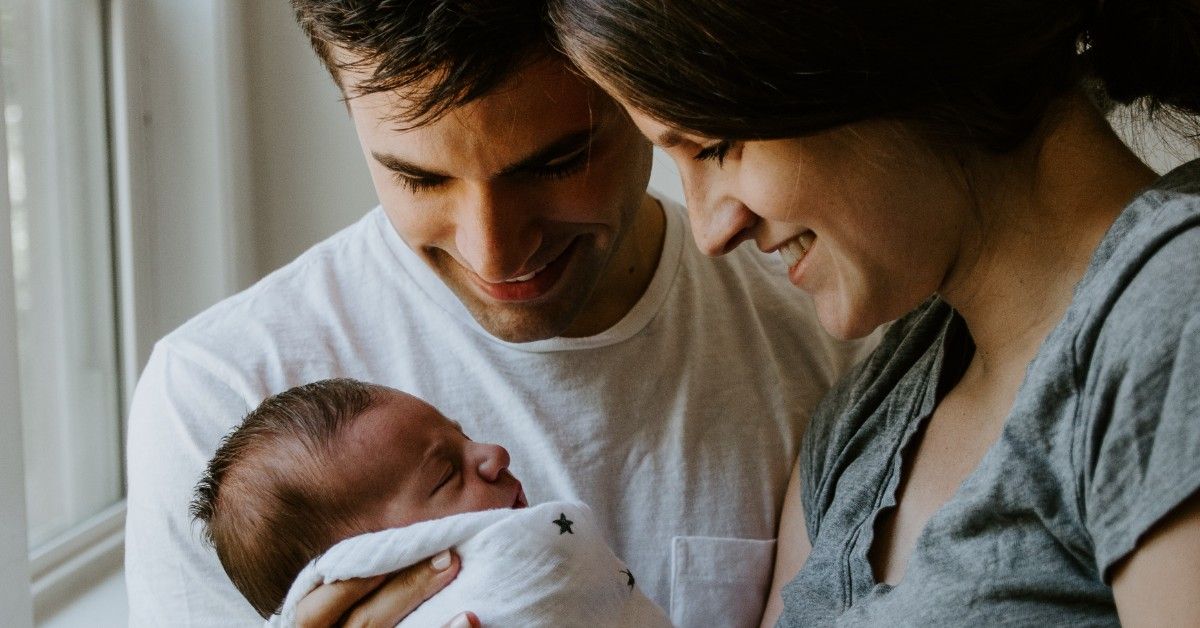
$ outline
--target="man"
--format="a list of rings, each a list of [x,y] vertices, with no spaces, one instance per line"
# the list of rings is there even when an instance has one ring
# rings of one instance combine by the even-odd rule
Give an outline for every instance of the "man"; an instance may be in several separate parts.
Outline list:
[[[577,499],[591,504],[603,531],[644,589],[680,625],[748,625],[757,623],[771,571],[774,532],[798,439],[811,407],[852,357],[854,347],[835,344],[819,332],[809,302],[791,287],[776,260],[746,250],[709,262],[691,248],[681,208],[645,195],[651,150],[622,112],[554,53],[537,3],[436,0],[411,10],[346,1],[292,0],[300,22],[345,95],[382,206],[246,291],[211,308],[159,342],[137,387],[129,425],[129,501],[126,566],[132,625],[250,625],[259,619],[230,583],[187,515],[192,490],[220,438],[264,397],[298,384],[334,376],[349,376],[398,388],[429,401],[476,438],[506,443],[530,500]]]

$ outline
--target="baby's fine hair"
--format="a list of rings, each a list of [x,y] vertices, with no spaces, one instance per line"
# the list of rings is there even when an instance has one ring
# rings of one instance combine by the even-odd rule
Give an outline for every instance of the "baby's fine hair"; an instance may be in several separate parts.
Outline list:
[[[204,537],[215,549],[223,568],[244,596],[264,619],[279,611],[290,586],[306,564],[332,546],[353,524],[355,510],[349,495],[332,485],[322,470],[328,469],[338,436],[352,420],[372,407],[387,388],[346,378],[323,380],[293,388],[266,399],[223,439],[196,488],[190,511],[194,518],[202,523]]]

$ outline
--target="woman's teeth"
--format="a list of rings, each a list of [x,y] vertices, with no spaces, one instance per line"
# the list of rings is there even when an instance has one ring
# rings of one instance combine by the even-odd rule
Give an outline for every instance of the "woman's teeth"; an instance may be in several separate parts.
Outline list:
[[[545,269],[545,266],[540,268],[525,275],[511,279],[505,281],[505,283],[514,283],[528,281],[530,280]]]
[[[794,267],[804,258],[815,239],[815,234],[810,231],[806,231],[795,238],[787,242],[778,249],[780,255],[789,270]]]

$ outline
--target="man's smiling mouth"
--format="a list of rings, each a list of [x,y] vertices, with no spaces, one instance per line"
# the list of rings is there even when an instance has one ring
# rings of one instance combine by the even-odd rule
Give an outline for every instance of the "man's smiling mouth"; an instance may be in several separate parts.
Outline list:
[[[495,283],[485,280],[469,269],[466,270],[476,285],[485,294],[495,300],[505,302],[514,302],[531,301],[543,296],[556,287],[564,271],[574,258],[582,238],[577,237],[554,259],[537,269],[514,278]]]

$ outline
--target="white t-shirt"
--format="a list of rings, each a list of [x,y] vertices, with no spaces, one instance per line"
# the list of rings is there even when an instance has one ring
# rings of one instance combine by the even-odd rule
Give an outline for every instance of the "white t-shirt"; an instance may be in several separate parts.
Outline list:
[[[781,262],[744,247],[720,259],[707,259],[692,246],[681,206],[663,201],[667,218],[662,256],[646,293],[623,319],[603,333],[587,338],[557,338],[522,344],[506,343],[484,332],[455,297],[399,237],[379,208],[245,291],[215,305],[158,342],[135,392],[129,424],[126,571],[132,626],[256,626],[262,622],[229,581],[188,513],[193,489],[221,438],[266,396],[312,380],[344,376],[395,387],[424,399],[461,424],[472,439],[505,445],[531,503],[572,499],[589,504],[614,551],[628,564],[649,597],[665,609],[677,625],[734,626],[757,624],[771,573],[775,531],[786,484],[810,410],[837,377],[863,350],[861,344],[838,343],[819,330],[810,299],[788,282]]]

